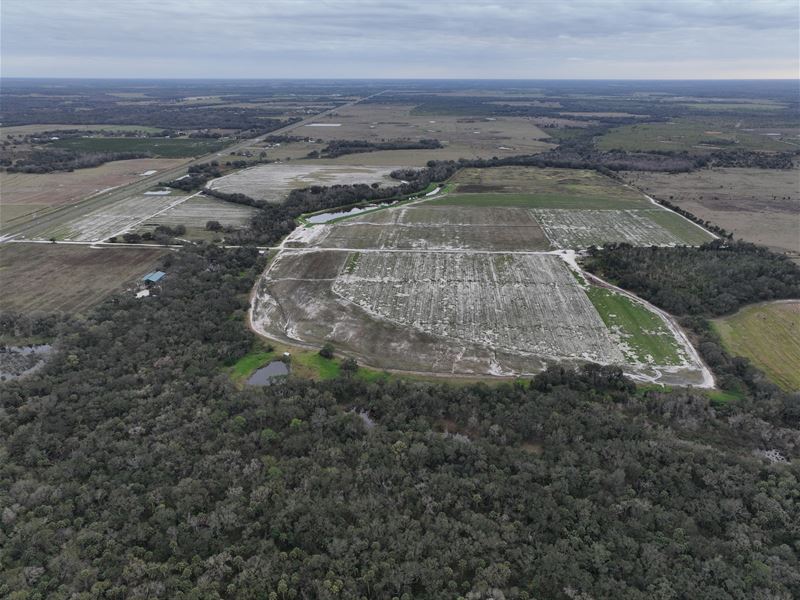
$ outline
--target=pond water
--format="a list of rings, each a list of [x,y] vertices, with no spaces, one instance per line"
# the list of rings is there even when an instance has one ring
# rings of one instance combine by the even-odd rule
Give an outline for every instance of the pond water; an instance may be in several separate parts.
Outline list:
[[[352,216],[376,208],[375,206],[368,206],[366,207],[354,207],[347,211],[340,211],[324,213],[311,216],[307,218],[308,222],[316,224],[325,223],[335,219],[347,216]]]
[[[255,371],[246,382],[247,385],[260,386],[271,385],[276,378],[284,377],[289,375],[289,369],[287,364],[281,361],[274,361]]]
[[[18,378],[34,372],[43,366],[47,359],[47,355],[51,350],[50,344],[38,344],[40,345],[18,346],[6,346],[0,347],[0,378],[5,380]]]

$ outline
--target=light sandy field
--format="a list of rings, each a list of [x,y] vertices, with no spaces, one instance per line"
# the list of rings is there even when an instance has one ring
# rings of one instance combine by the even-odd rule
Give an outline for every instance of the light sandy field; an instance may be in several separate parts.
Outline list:
[[[627,243],[638,246],[657,246],[690,245],[710,241],[714,238],[705,231],[686,221],[680,216],[662,209],[655,208],[647,210],[579,210],[557,209],[533,209],[533,213],[553,245],[557,248],[583,249],[593,245],[602,246],[611,243]],[[656,219],[662,222],[667,226],[660,225]]]
[[[546,250],[551,248],[541,228],[529,211],[522,209],[428,207],[423,204],[383,210],[342,221],[333,227],[317,227],[317,231],[304,241],[290,242],[288,246],[305,246],[310,243],[321,248],[427,249],[434,250]]]
[[[317,348],[327,341],[366,364],[380,368],[458,375],[517,375],[534,373],[558,360],[573,363],[589,360],[624,365],[625,371],[644,381],[700,385],[707,381],[695,354],[681,351],[685,342],[668,318],[642,303],[631,304],[624,299],[605,305],[587,295],[591,289],[569,252],[552,252],[530,209],[500,206],[440,206],[429,200],[384,209],[328,224],[297,228],[289,237],[257,285],[252,301],[251,322],[255,331],[277,340]],[[602,318],[595,304],[604,307]],[[638,233],[644,241],[647,231]]]
[[[28,239],[50,239],[76,241],[100,241],[126,232],[151,219],[158,213],[185,200],[186,195],[169,195],[165,196],[147,195],[137,195],[91,211],[72,219],[55,224],[47,224],[38,229],[27,234]]]
[[[625,179],[652,196],[670,201],[700,217],[733,232],[735,237],[763,245],[779,252],[785,252],[800,260],[800,170],[755,169],[743,168],[723,168],[676,174],[631,172],[624,173]]]
[[[92,248],[88,246],[8,243],[0,246],[0,309],[20,311],[27,313],[60,311],[69,312],[82,312],[129,283],[133,283],[155,267],[166,251],[158,248]]]
[[[133,182],[142,177],[142,173],[150,171],[162,171],[185,163],[186,159],[136,159],[106,163],[98,167],[73,171],[43,174],[10,173],[0,172],[0,225],[6,225],[30,218],[37,212],[59,205],[71,204],[96,193]]]
[[[248,206],[227,202],[207,196],[198,195],[192,197],[178,205],[163,212],[144,223],[145,228],[149,227],[154,228],[159,225],[174,227],[182,224],[188,228],[204,228],[207,222],[211,220],[217,221],[225,227],[244,227],[258,210]]]
[[[413,327],[440,337],[466,341],[514,353],[521,352],[550,357],[577,358],[607,363],[620,363],[623,359],[594,307],[560,258],[549,255],[523,255],[452,253],[364,253],[351,258],[353,265],[334,281],[333,291],[383,319]]]
[[[394,166],[370,167],[348,166],[335,166],[320,164],[315,161],[301,164],[291,163],[276,163],[256,166],[233,173],[214,180],[210,184],[210,188],[227,193],[241,193],[255,199],[271,202],[281,202],[291,190],[318,185],[330,186],[339,184],[343,185],[359,183],[389,185],[398,185],[399,181],[392,179],[389,174],[400,167]]]

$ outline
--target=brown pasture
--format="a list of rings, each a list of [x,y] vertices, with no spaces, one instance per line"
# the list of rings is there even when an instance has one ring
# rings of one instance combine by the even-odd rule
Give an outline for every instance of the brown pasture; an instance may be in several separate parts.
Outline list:
[[[626,180],[652,196],[670,201],[702,218],[733,232],[735,237],[759,244],[800,259],[800,169],[786,170],[742,168],[719,168],[678,174],[629,172],[624,174]]]
[[[134,282],[156,266],[159,258],[167,251],[159,248],[109,247],[97,248],[56,244],[29,244],[7,243],[0,246],[0,285],[3,291],[0,297],[0,309],[30,313],[40,311],[77,313],[85,311],[125,285]]]
[[[30,218],[37,212],[56,206],[74,203],[99,192],[131,183],[140,178],[142,173],[152,170],[161,171],[177,166],[188,161],[185,159],[135,159],[107,163],[97,167],[66,172],[42,174],[14,173],[0,172],[0,225],[14,224],[14,220]]]

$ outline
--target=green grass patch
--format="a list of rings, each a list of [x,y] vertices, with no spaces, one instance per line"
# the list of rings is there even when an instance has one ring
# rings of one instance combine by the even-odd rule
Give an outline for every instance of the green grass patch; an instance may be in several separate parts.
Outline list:
[[[682,363],[679,344],[659,315],[652,312],[642,305],[617,292],[590,285],[587,294],[606,325],[623,343],[623,354],[629,359],[643,363],[666,366],[678,365]]]
[[[732,316],[712,321],[712,325],[720,337],[726,349],[734,355],[746,357],[775,383],[787,391],[800,390],[800,301],[793,302],[780,302],[750,306],[743,309]]]
[[[82,137],[57,140],[48,145],[80,152],[110,152],[119,153],[126,152],[149,153],[155,157],[170,158],[181,158],[197,156],[217,151],[223,147],[223,142],[213,138],[131,138],[124,137]]]
[[[437,205],[497,207],[545,208],[568,209],[619,209],[646,208],[649,204],[643,199],[637,202],[629,199],[610,196],[588,197],[573,196],[561,194],[475,193],[453,193],[439,198],[437,197],[427,201],[426,204]]]
[[[740,400],[745,397],[743,392],[731,390],[710,390],[706,392],[706,394],[713,404],[718,406],[727,404],[733,401]]]
[[[711,241],[715,238],[710,233],[672,211],[664,210],[655,210],[648,213],[648,217],[653,221],[678,237],[688,245],[700,245]]]

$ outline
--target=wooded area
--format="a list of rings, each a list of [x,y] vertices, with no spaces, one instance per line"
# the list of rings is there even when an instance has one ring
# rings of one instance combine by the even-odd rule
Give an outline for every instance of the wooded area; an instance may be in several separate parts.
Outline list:
[[[0,423],[6,458],[0,467],[4,504],[2,519],[3,573],[0,594],[18,598],[117,597],[273,598],[398,597],[409,598],[482,597],[498,589],[507,598],[793,597],[800,593],[796,544],[800,530],[797,464],[773,464],[751,453],[765,447],[793,457],[800,448],[797,432],[798,397],[778,393],[715,410],[704,396],[688,391],[638,393],[616,368],[550,369],[529,384],[457,387],[403,382],[367,383],[348,376],[328,383],[294,380],[264,388],[236,390],[221,368],[247,353],[253,339],[242,323],[249,289],[264,263],[255,250],[204,249],[167,257],[169,280],[161,294],[144,302],[120,295],[101,305],[87,322],[44,322],[41,331],[62,328],[58,353],[39,375],[4,385]],[[34,326],[5,319],[3,334]]]

